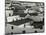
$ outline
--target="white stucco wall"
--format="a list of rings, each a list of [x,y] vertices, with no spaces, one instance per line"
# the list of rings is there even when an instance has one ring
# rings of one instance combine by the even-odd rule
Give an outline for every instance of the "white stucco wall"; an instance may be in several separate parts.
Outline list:
[[[7,18],[9,15],[10,13],[12,17],[13,13],[13,10],[6,10],[6,14]]]

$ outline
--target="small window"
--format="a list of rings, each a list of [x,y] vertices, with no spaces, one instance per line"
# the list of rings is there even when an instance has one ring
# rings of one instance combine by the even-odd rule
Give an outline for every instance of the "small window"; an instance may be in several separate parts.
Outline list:
[[[13,29],[13,26],[11,26],[11,29]]]
[[[37,31],[34,32],[37,33]]]

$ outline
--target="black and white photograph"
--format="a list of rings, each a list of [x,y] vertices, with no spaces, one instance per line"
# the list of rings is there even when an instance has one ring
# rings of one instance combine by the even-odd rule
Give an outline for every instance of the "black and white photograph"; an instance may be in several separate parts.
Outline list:
[[[23,34],[36,33],[44,33],[44,2],[35,2],[27,1],[23,1],[11,0],[5,0],[5,35],[10,35],[19,34]]]

